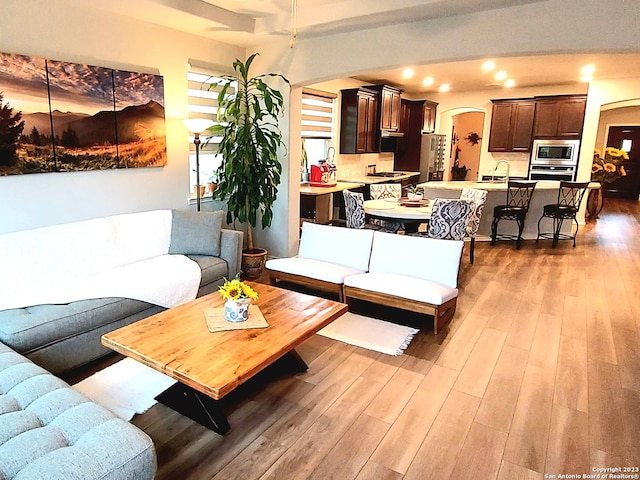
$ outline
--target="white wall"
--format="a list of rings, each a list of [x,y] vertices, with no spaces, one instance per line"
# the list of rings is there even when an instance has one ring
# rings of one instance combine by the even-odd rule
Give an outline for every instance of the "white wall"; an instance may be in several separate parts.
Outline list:
[[[65,0],[3,0],[0,18],[0,51],[58,60],[160,74],[164,77],[168,162],[166,167],[123,170],[19,175],[0,177],[0,233],[114,214],[161,208],[187,209],[189,192],[188,133],[180,120],[187,117],[187,64],[189,59],[201,60],[211,64],[229,66],[236,57],[244,57],[245,50],[150,24],[113,15],[87,7],[78,9],[78,3]]]

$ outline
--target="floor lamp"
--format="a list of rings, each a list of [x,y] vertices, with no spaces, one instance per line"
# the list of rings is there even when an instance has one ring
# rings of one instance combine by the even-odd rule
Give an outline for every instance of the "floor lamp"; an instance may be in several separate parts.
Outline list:
[[[200,143],[201,145],[200,134],[215,124],[213,120],[201,118],[191,118],[182,120],[187,128],[194,136],[194,141],[196,157],[196,197],[197,211],[200,211],[200,174],[199,157]]]

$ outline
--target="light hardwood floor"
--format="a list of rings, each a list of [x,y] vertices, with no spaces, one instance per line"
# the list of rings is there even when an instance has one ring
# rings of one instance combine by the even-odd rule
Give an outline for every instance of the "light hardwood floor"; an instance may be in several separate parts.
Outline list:
[[[281,372],[270,379],[260,379],[227,400],[225,409],[233,429],[224,438],[159,404],[132,421],[153,437],[159,457],[158,479],[336,479],[343,480],[456,479],[543,479],[545,474],[593,474],[593,468],[640,466],[640,293],[640,202],[609,199],[600,219],[581,228],[575,250],[567,240],[551,250],[550,240],[526,241],[518,252],[512,243],[476,243],[476,263],[471,267],[465,250],[460,278],[461,290],[456,314],[450,326],[435,337],[428,319],[403,356],[392,357],[336,342],[317,335],[297,349],[311,367],[305,374]],[[414,323],[424,319],[397,311],[383,312],[394,321]]]

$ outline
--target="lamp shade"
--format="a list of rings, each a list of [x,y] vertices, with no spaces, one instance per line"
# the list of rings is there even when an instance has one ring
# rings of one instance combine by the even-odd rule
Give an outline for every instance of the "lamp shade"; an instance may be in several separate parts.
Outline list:
[[[213,120],[202,118],[190,118],[182,120],[182,121],[191,133],[196,134],[200,134],[215,124]]]

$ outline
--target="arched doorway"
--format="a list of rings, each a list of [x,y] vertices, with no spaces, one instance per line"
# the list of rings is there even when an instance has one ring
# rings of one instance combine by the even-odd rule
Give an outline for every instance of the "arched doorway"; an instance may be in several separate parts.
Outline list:
[[[440,116],[440,131],[447,132],[450,147],[445,166],[444,180],[464,180],[473,181],[478,178],[483,138],[485,112],[476,108],[461,107],[442,112]],[[464,177],[453,178],[452,168],[455,164],[457,157],[458,173],[464,167],[467,171]]]

